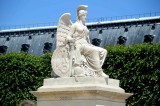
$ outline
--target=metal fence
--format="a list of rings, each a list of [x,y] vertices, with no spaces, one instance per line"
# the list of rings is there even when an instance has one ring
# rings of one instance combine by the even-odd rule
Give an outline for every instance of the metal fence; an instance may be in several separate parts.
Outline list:
[[[149,13],[137,14],[129,15],[117,16],[109,17],[105,17],[90,19],[88,19],[87,22],[96,22],[109,21],[118,20],[127,19],[140,18],[147,17],[160,16],[160,12],[151,12]]]
[[[87,19],[88,24],[89,23],[92,22],[96,22],[109,21],[118,20],[127,19],[140,18],[147,17],[160,16],[160,12],[151,12],[149,13],[137,14],[129,15],[117,16],[109,17],[105,17],[97,18]],[[57,26],[57,22],[51,22],[47,23],[39,23],[33,24],[19,25],[6,26],[4,25],[5,26],[0,26],[0,30],[5,30],[14,29],[29,28],[39,27],[52,26]],[[74,19],[73,22],[75,21]]]

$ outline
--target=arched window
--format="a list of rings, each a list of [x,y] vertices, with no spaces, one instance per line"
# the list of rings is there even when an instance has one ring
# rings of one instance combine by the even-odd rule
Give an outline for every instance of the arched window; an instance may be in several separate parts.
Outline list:
[[[147,43],[151,43],[153,40],[155,36],[156,35],[145,35],[144,38],[144,42]]]
[[[47,42],[45,44],[44,42],[44,47],[43,51],[44,53],[49,52],[51,52],[52,48],[52,45],[54,44]]]
[[[127,40],[127,38],[122,36],[119,36],[118,39],[117,44],[124,45],[125,45],[125,44]]]
[[[7,36],[6,41],[9,41],[10,39],[10,37],[8,37]]]
[[[151,30],[154,30],[155,29],[155,25],[152,25]]]
[[[125,27],[124,32],[128,32],[128,28],[126,28]]]
[[[32,38],[31,34],[30,36],[29,34],[28,39],[31,40]]]
[[[54,32],[51,36],[51,38],[54,38],[55,36]]]
[[[21,49],[22,52],[28,52],[29,50],[30,45],[28,44],[22,44]]]
[[[102,34],[103,32],[103,30],[101,28],[99,31],[99,34]]]
[[[100,46],[101,40],[102,39],[95,38],[93,39],[92,40],[92,44],[96,46]]]
[[[7,52],[7,48],[9,47],[3,45],[1,46],[0,47],[0,54],[5,54]]]

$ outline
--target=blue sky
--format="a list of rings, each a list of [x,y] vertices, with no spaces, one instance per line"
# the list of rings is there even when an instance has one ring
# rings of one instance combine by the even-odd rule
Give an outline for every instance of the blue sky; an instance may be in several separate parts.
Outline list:
[[[74,21],[76,17],[76,10],[77,6],[83,4],[88,5],[88,17],[86,18],[91,19],[105,17],[109,17],[138,14],[153,12],[160,12],[160,0],[0,0],[0,26],[22,25],[41,23],[46,23],[55,22],[57,23],[59,18],[62,14],[67,12],[71,13],[71,17]]]

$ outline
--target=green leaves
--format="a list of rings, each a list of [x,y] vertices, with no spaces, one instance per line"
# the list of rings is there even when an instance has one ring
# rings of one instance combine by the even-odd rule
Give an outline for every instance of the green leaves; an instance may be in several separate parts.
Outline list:
[[[103,66],[104,70],[105,68],[105,73],[109,75],[112,78],[119,79],[121,87],[127,92],[130,92],[135,94],[127,100],[127,105],[130,106],[152,106],[150,105],[157,106],[160,102],[159,100],[160,96],[160,52],[159,47],[160,49],[160,44],[147,44],[143,43],[145,44],[140,44],[129,46],[112,46],[105,48],[108,50],[108,54],[105,63]]]
[[[25,99],[37,100],[36,99],[36,98],[28,92],[30,91],[34,91],[41,86],[42,86],[43,80],[45,78],[50,77],[51,69],[51,65],[47,63],[43,63],[47,60],[46,59],[42,57],[45,57],[45,55],[43,56],[32,56],[28,54],[24,53],[8,53],[10,54],[0,55],[0,97],[0,104],[3,106],[18,106],[19,102]],[[51,54],[47,54],[48,58],[49,61],[51,57]]]
[[[127,92],[133,93],[134,95],[130,97],[127,101],[127,106],[158,106],[159,102],[160,95],[160,54],[160,44],[139,44],[137,45],[127,46],[123,46],[119,45],[106,47],[108,54],[106,58],[105,62],[103,66],[104,72],[109,75],[110,78],[114,78],[120,80],[120,86]],[[47,53],[42,56],[32,56],[26,53],[8,53],[10,54],[0,55],[0,104],[3,106],[18,106],[19,102],[25,99],[37,100],[34,96],[29,93],[29,91],[33,91],[42,86],[43,79],[50,77],[51,73],[51,53]]]

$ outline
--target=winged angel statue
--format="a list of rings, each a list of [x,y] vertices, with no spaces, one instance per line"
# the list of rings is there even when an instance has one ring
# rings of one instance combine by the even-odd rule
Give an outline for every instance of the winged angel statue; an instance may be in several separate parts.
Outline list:
[[[90,76],[109,77],[103,71],[101,67],[102,67],[104,61],[107,54],[107,52],[105,49],[92,45],[89,40],[89,34],[88,36],[89,31],[85,24],[86,17],[87,15],[87,10],[86,12],[87,6],[85,5],[80,5],[77,9],[77,19],[75,23],[73,25],[70,19],[70,13],[66,13],[64,14],[60,17],[57,29],[57,47],[52,56],[51,62],[53,71],[52,72],[52,77],[63,77],[86,76]]]

